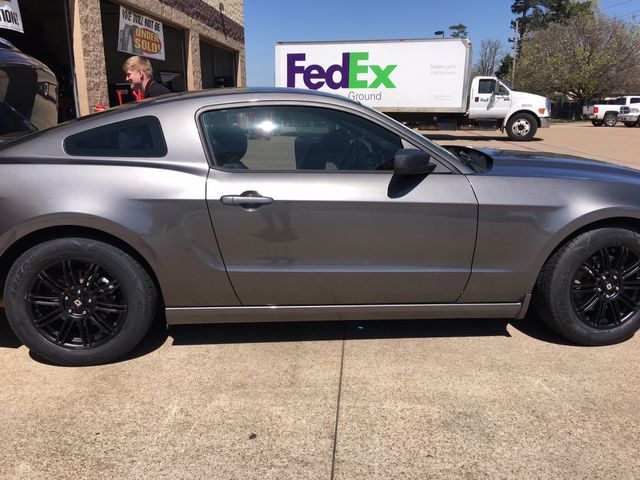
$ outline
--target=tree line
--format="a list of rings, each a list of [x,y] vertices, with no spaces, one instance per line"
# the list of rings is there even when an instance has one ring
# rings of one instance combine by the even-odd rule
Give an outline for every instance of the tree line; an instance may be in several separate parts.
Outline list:
[[[502,41],[495,39],[482,40],[474,71],[476,75],[496,75],[510,81],[514,88],[540,94],[556,100],[573,100],[584,101],[594,98],[625,93],[640,93],[640,24],[634,17],[629,21],[607,15],[592,0],[515,0],[510,8],[515,17],[511,23],[515,35],[511,40],[514,44],[513,53],[505,53]],[[464,24],[449,26],[453,37],[467,36],[467,29]]]

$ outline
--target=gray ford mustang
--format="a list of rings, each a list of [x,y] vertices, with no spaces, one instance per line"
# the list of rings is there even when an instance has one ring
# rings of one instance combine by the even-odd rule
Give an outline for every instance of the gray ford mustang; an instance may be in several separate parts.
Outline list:
[[[523,318],[532,301],[551,328],[580,345],[606,345],[630,338],[640,326],[640,171],[577,158],[453,147],[444,149],[381,114],[341,97],[293,90],[241,89],[167,96],[89,116],[0,146],[0,270],[7,318],[16,335],[35,353],[58,364],[83,365],[110,362],[130,351],[146,334],[158,308],[164,309],[168,324],[271,321],[488,317]]]

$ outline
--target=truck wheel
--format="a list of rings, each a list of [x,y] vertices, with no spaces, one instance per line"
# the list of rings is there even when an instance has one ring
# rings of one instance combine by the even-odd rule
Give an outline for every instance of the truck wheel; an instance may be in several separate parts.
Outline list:
[[[598,120],[592,120],[592,125],[598,127],[599,127],[603,125],[603,122]]]
[[[507,123],[507,133],[510,139],[517,141],[528,141],[532,139],[537,131],[537,120],[531,115],[527,113],[519,113],[512,116]]]
[[[624,122],[624,125],[627,127],[632,128],[637,126],[638,124],[638,122]]]
[[[609,112],[605,114],[604,119],[604,125],[607,127],[613,127],[617,124],[618,118],[617,119],[617,114],[613,112]]]
[[[156,305],[156,289],[148,274],[137,261],[124,252],[106,243],[84,238],[63,238],[38,244],[20,256],[9,270],[5,287],[6,316],[15,334],[30,350],[47,360],[60,365],[95,365],[114,361],[129,352],[144,337],[152,322]]]

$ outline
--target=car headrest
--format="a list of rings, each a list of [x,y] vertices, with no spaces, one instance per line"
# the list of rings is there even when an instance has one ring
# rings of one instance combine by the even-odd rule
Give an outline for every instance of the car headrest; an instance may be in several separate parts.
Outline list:
[[[321,144],[325,151],[333,155],[342,154],[346,150],[350,140],[350,136],[346,129],[337,129],[324,134],[321,140]]]
[[[216,158],[221,165],[239,161],[245,154],[247,150],[247,135],[242,129],[236,126],[227,126],[223,127],[214,127],[210,129],[210,137]]]

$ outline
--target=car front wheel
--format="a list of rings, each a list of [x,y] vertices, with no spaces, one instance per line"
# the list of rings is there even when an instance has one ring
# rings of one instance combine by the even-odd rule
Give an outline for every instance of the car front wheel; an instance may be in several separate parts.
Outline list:
[[[32,352],[53,363],[64,365],[93,365],[114,361],[129,352],[146,334],[154,317],[156,302],[156,289],[147,272],[131,256],[111,245],[95,240],[80,238],[64,238],[43,243],[31,248],[19,257],[10,269],[5,286],[5,305],[8,321],[17,336]]]
[[[630,230],[615,228],[603,228],[580,234],[560,248],[546,263],[538,279],[536,294],[536,305],[542,319],[554,330],[565,337],[581,345],[607,345],[621,342],[633,336],[640,326],[640,234]]]

